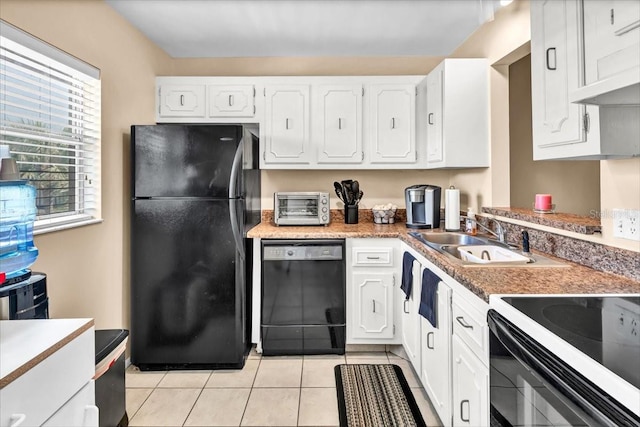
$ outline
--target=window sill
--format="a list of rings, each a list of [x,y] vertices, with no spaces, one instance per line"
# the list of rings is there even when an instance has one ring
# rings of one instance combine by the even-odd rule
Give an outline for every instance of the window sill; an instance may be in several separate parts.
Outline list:
[[[38,235],[75,228],[99,223],[103,222],[103,219],[90,217],[85,215],[78,215],[71,217],[67,217],[56,219],[52,219],[35,222],[33,234]]]

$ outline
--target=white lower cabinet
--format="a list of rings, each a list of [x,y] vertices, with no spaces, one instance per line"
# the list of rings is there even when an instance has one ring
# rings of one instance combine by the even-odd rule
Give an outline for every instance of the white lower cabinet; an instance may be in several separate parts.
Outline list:
[[[394,344],[399,342],[395,329],[396,322],[394,306],[394,290],[396,286],[397,266],[396,256],[399,242],[395,239],[347,239],[347,292],[346,299],[347,331],[346,344]]]
[[[402,252],[407,251],[415,257],[413,273],[414,277],[412,296],[416,298],[415,310],[409,298],[401,311],[401,331],[403,348],[414,369],[418,373],[422,384],[444,427],[467,426],[480,427],[489,425],[489,360],[488,337],[489,332],[486,320],[488,304],[412,248],[403,243],[401,247]],[[434,326],[418,313],[421,296],[421,290],[422,274],[425,269],[429,269],[439,277],[436,307],[436,325]],[[398,295],[405,295],[399,290]],[[416,354],[420,361],[415,361]],[[416,327],[414,321],[419,322]],[[414,339],[416,330],[418,335]]]
[[[452,337],[453,379],[452,383],[453,395],[452,409],[454,426],[469,426],[480,427],[489,425],[489,374],[488,367],[482,363],[478,357],[464,344],[458,336],[454,333]]]
[[[0,389],[0,427],[27,426],[70,427],[99,427],[98,409],[95,405],[95,391],[93,378],[95,371],[94,326],[81,330],[89,319],[36,319],[27,321],[9,320],[0,322],[0,359],[7,364],[8,373],[15,373],[23,369],[28,369],[16,378],[3,377],[2,381],[10,381]],[[29,337],[16,351],[16,347],[6,343],[6,338],[20,336]],[[65,343],[68,337],[79,334]],[[39,362],[29,366],[35,359]]]
[[[411,293],[407,299],[405,295],[400,289],[398,293],[402,307],[400,315],[401,319],[401,334],[403,347],[416,373],[420,373],[421,359],[421,344],[420,321],[421,317],[418,312],[420,304],[421,292],[421,280],[423,268],[419,261],[414,261],[412,268],[413,277]]]
[[[451,317],[451,288],[441,280],[438,285],[437,298],[437,320],[435,328],[426,318],[420,317],[421,327],[422,350],[420,378],[427,394],[430,399],[444,426],[449,426],[451,419],[451,334],[452,330]]]

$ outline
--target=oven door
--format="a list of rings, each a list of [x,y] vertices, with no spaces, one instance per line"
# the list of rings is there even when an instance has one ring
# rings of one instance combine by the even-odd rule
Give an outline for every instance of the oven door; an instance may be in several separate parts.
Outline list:
[[[640,426],[640,419],[569,366],[493,310],[489,310],[488,319],[490,331],[490,415],[492,426]]]

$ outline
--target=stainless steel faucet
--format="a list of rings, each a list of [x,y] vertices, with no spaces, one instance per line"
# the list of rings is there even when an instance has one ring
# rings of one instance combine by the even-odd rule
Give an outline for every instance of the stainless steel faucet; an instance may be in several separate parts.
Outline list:
[[[493,221],[496,226],[497,232],[495,232],[491,229],[479,222],[474,218],[469,218],[465,216],[461,216],[466,220],[470,220],[476,223],[476,225],[486,231],[492,235],[500,242],[506,244],[506,232],[503,226],[496,220],[492,218],[488,218],[488,221]]]

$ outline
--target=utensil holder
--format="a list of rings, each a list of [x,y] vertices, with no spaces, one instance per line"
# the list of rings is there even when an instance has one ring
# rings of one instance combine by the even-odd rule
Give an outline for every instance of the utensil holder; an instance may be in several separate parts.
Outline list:
[[[345,224],[357,224],[358,222],[358,205],[345,205]]]

